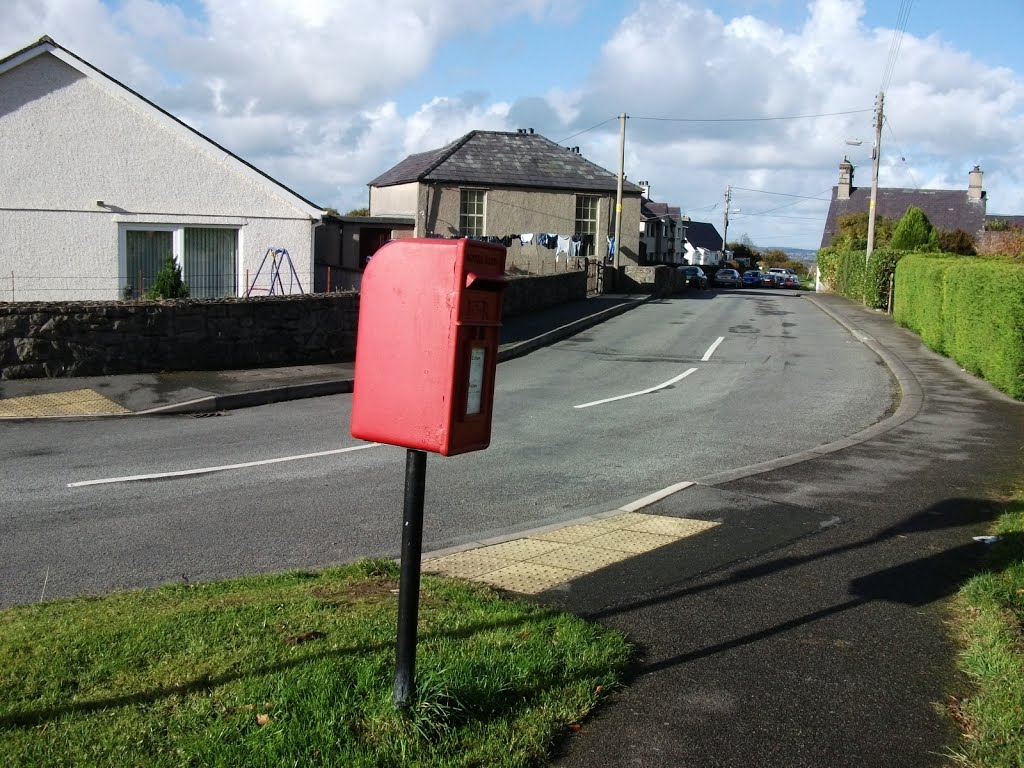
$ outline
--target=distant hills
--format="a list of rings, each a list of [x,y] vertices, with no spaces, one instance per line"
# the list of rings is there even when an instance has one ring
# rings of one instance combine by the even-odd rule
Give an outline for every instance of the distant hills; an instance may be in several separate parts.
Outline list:
[[[757,250],[761,251],[778,250],[782,251],[794,260],[812,264],[816,262],[817,250],[778,246],[757,246]]]

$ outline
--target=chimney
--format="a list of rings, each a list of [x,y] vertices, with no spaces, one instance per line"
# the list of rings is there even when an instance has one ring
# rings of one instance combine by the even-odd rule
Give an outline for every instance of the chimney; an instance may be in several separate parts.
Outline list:
[[[644,180],[638,182],[638,186],[640,186],[642,191],[642,196],[650,201],[650,186],[649,181]]]
[[[983,183],[983,172],[979,166],[975,165],[969,175],[968,200],[972,202],[979,202],[983,199],[984,193],[982,185]]]
[[[846,156],[843,161],[839,166],[839,179],[836,200],[849,200],[852,186],[854,168]]]

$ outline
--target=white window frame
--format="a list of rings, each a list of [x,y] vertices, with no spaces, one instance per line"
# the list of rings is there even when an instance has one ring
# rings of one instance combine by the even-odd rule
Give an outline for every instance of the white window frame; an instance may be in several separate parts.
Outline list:
[[[204,223],[188,223],[172,224],[162,223],[118,222],[118,251],[119,291],[127,284],[134,285],[132,276],[127,275],[127,231],[170,231],[172,235],[172,256],[176,265],[184,272],[183,254],[184,250],[184,232],[185,228],[226,229],[236,231],[237,242],[236,253],[236,297],[243,297],[246,291],[243,252],[244,227],[240,224],[211,225]]]
[[[459,234],[463,236],[467,234],[463,228],[463,193],[479,193],[482,197],[482,209],[479,216],[480,220],[480,230],[478,234],[469,236],[484,236],[486,232],[487,206],[488,190],[483,188],[463,187],[459,187]]]

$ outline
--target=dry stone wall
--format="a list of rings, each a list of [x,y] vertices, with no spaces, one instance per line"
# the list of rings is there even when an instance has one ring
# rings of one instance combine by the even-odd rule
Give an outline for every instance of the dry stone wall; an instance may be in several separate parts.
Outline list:
[[[354,357],[360,294],[351,292],[292,296],[207,300],[182,299],[157,302],[78,302],[0,303],[0,375],[1,379],[88,376],[162,371],[235,369],[351,361]],[[509,317],[586,297],[585,273],[513,279],[506,292],[504,316]]]

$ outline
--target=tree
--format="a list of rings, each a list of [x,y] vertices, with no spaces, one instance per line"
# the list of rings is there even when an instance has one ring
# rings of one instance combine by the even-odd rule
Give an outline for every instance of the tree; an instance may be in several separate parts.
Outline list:
[[[759,254],[749,241],[748,237],[746,242],[735,242],[728,244],[727,248],[732,254],[732,259],[748,259],[748,264],[752,264],[758,260]]]
[[[174,261],[173,257],[167,256],[161,270],[157,275],[153,285],[145,294],[146,298],[153,300],[177,298],[187,298],[189,294],[189,288],[182,278],[181,267]]]
[[[857,213],[839,217],[837,231],[831,243],[852,250],[866,250],[868,223],[868,211]],[[876,214],[875,221],[875,236],[874,247],[884,247],[890,244],[897,220]]]
[[[350,216],[369,216],[370,212],[369,208],[365,207],[351,210],[345,215]]]
[[[893,249],[906,251],[925,250],[933,243],[937,246],[937,236],[933,237],[933,227],[924,212],[919,208],[911,206],[897,224],[892,236],[891,245]]]

